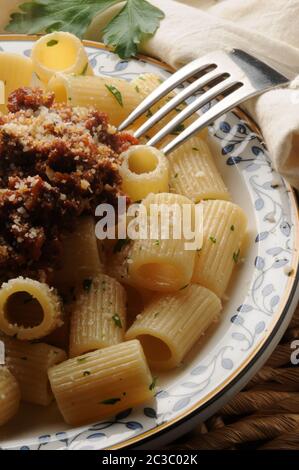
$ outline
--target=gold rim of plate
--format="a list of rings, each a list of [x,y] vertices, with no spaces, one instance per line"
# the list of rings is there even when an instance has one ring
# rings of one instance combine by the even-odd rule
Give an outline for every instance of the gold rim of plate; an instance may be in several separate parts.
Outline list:
[[[299,221],[297,216],[295,223],[295,253],[293,262],[294,276],[290,277],[284,296],[274,317],[271,326],[267,329],[268,334],[256,346],[241,366],[237,369],[223,382],[211,392],[203,398],[199,400],[189,409],[185,411],[166,423],[160,425],[137,436],[110,447],[109,450],[115,450],[127,447],[140,442],[154,435],[166,430],[200,409],[203,405],[207,405],[210,400],[215,399],[217,395],[233,381],[237,380],[239,374],[246,368],[255,357],[258,358],[258,354],[263,348],[266,342],[270,340],[279,319],[288,303],[291,292],[298,281],[299,269],[298,265],[299,261]],[[259,138],[264,139],[258,126],[250,116],[238,107],[232,111],[238,118],[244,119],[252,132],[256,133]],[[10,34],[0,34],[0,41],[33,41],[38,39],[42,35]],[[136,58],[154,64],[172,73],[176,70],[166,63],[159,60],[139,53]],[[299,210],[295,191],[287,181],[285,181],[286,186],[289,193],[291,205],[295,214],[298,214]],[[85,46],[109,51],[113,53],[111,48],[102,43],[88,40],[82,40]]]

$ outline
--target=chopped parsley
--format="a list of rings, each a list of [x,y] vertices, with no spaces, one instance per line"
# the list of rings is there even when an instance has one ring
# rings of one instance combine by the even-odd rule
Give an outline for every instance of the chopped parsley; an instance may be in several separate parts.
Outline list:
[[[232,231],[236,230],[235,229],[234,225],[231,225],[230,230]]]
[[[177,178],[178,177],[178,173],[175,173],[174,178]]]
[[[82,285],[83,285],[83,289],[87,292],[89,292],[91,288],[93,280],[91,279],[84,279]]]
[[[87,370],[83,372],[83,376],[87,376],[91,375],[91,372]]]
[[[80,357],[82,358],[77,358],[77,362],[80,363],[86,362],[85,361],[89,358],[87,357]]]
[[[155,246],[159,246],[160,244],[160,240],[156,240],[153,242]]]
[[[236,264],[238,263],[240,254],[240,248],[238,251],[233,253],[233,259]]]
[[[152,382],[149,386],[149,390],[151,391],[155,389],[157,383],[158,377],[153,377],[153,381]]]
[[[100,404],[110,405],[114,405],[115,404],[121,400],[120,398],[109,398],[107,399],[106,399],[100,402]]]
[[[88,62],[87,62],[84,67],[82,71],[79,75],[84,76],[85,76],[86,73],[88,69],[88,64],[89,66]]]
[[[53,39],[47,42],[47,47],[52,47],[58,44],[58,40]]]
[[[216,242],[216,238],[212,236],[210,236],[209,239],[211,242],[215,244]]]
[[[173,129],[173,132],[172,130],[171,135],[175,135],[176,136],[178,135],[185,130],[185,126],[182,124],[179,125]]]
[[[139,93],[140,91],[139,87],[136,85],[135,88],[136,92]]]
[[[151,116],[152,118],[153,114],[151,110],[152,109],[148,109],[147,114],[146,112],[146,117],[150,118]]]
[[[198,151],[200,150],[196,147],[192,147],[192,150],[194,151]]]
[[[117,327],[122,328],[122,323],[119,315],[117,313],[113,315],[112,318],[112,319]]]
[[[113,85],[109,85],[105,84],[106,89],[114,96],[116,100],[119,104],[119,105],[123,107],[123,100],[122,95],[118,89],[114,86]]]

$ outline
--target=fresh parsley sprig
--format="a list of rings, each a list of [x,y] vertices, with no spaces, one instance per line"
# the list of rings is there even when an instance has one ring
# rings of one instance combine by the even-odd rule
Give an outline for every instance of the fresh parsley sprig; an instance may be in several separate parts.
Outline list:
[[[12,13],[9,24],[5,27],[8,32],[33,34],[37,33],[58,31],[67,31],[76,35],[82,37],[95,16],[107,10],[111,7],[121,2],[121,0],[34,0],[24,3],[19,6],[20,12]],[[103,39],[106,44],[112,47],[121,58],[125,59],[135,55],[141,42],[154,35],[160,24],[160,20],[164,19],[164,13],[159,9],[152,5],[146,0],[127,0],[123,7],[105,27],[103,31],[99,31],[99,40],[103,33]]]

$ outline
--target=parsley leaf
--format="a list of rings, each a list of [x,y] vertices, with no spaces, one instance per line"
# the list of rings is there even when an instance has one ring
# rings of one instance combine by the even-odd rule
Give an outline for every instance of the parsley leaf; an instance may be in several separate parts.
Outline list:
[[[122,328],[122,323],[119,315],[117,313],[113,315],[112,318],[112,319],[117,327]]]
[[[116,100],[119,104],[119,105],[123,107],[123,101],[121,92],[114,86],[113,85],[109,85],[105,84],[106,89],[114,96]]]
[[[164,18],[164,13],[160,10],[152,5],[147,0],[128,0],[122,9],[108,24],[103,31],[104,34],[103,39],[105,43],[113,47],[116,53],[123,59],[136,55],[138,49],[138,45],[145,39],[150,36],[154,35],[159,26],[160,20]]]
[[[119,4],[123,0],[33,0],[22,3],[19,7],[20,12],[11,13],[10,21],[5,29],[10,32],[32,34],[45,32],[49,33],[55,31],[67,31],[82,38],[95,16],[104,12],[114,5]],[[128,58],[135,55],[141,42],[154,34],[159,26],[160,20],[164,18],[164,13],[146,0],[127,0],[123,7],[106,26],[103,31],[99,31],[99,41],[102,33],[105,43],[114,48],[116,53],[122,58]]]
[[[112,6],[120,2],[120,0],[33,0],[33,1],[22,3],[19,7],[21,12],[11,14],[10,22],[5,29],[11,32],[31,34],[45,32],[47,33],[59,30],[67,31],[76,35],[82,37],[95,15],[105,11]]]
[[[109,398],[107,399],[106,399],[100,402],[100,404],[113,405],[120,401],[120,398]]]

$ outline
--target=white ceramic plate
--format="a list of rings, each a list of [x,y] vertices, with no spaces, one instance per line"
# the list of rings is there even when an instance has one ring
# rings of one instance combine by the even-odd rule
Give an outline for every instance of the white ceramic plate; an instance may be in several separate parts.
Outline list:
[[[221,322],[186,358],[182,367],[169,373],[160,374],[158,380],[158,390],[155,400],[136,409],[126,411],[105,421],[73,429],[64,423],[55,405],[45,408],[23,404],[19,415],[7,425],[0,430],[0,444],[3,449],[90,449],[117,448],[128,446],[148,448],[166,443],[186,431],[198,421],[212,414],[244,384],[273,350],[287,325],[298,299],[298,250],[299,246],[298,217],[294,195],[288,184],[272,170],[268,153],[254,125],[240,111],[221,117],[210,129],[210,140],[219,168],[235,202],[244,208],[249,218],[248,252],[245,261],[236,272],[230,286],[229,299],[225,304]],[[161,63],[145,58],[128,62],[121,60],[99,44],[86,42],[92,65],[97,73],[131,79],[143,72],[155,72],[166,78],[169,73]],[[0,38],[1,50],[29,55],[33,38],[9,36]],[[290,266],[294,271],[290,277],[286,273]],[[280,182],[276,188],[271,187],[274,180]]]

